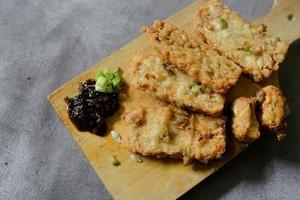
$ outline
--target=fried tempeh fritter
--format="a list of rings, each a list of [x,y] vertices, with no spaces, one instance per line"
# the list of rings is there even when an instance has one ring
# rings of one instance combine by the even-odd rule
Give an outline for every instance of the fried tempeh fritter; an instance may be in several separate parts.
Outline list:
[[[145,156],[153,156],[159,158],[168,157],[180,159],[183,159],[184,163],[186,164],[195,159],[205,163],[213,159],[216,159],[221,157],[225,150],[225,141],[226,137],[224,128],[225,124],[225,120],[222,118],[215,118],[206,116],[199,114],[191,114],[177,108],[166,105],[154,104],[148,107],[141,107],[125,111],[123,116],[124,130],[120,133],[122,140],[122,144],[130,151],[134,153],[139,153]]]
[[[262,24],[255,26],[244,21],[237,13],[232,11],[218,0],[211,0],[203,5],[197,13],[194,20],[195,26],[194,30],[200,38],[207,41],[212,47],[216,49],[225,56],[231,59],[236,63],[241,66],[243,73],[247,74],[252,77],[256,81],[260,81],[269,77],[270,77],[271,73],[279,68],[279,64],[284,60],[288,45],[281,41],[278,37],[274,37],[267,33],[266,25]]]
[[[259,118],[262,126],[266,128],[271,131],[276,133],[278,140],[282,140],[286,135],[284,131],[285,131],[285,123],[283,122],[285,114],[286,102],[286,100],[282,93],[277,87],[273,86],[270,85],[263,88],[257,93],[256,97],[259,104]]]
[[[211,88],[215,93],[226,93],[231,87],[235,85],[240,75],[241,71],[240,67],[233,62],[219,55],[216,51],[212,50],[203,42],[201,43],[186,33],[185,31],[181,30],[174,26],[165,22],[159,21],[155,21],[154,25],[149,27],[143,27],[142,30],[147,33],[151,43],[151,46],[157,51],[164,56],[164,58],[170,62],[173,66],[186,73],[202,84]]]
[[[243,97],[238,98],[234,100],[232,107],[233,114],[232,131],[235,137],[240,141],[250,141],[260,138],[259,125],[267,130],[276,134],[278,140],[282,140],[286,135],[285,131],[286,125],[283,121],[285,116],[286,100],[281,91],[277,87],[269,85],[263,88],[256,94],[256,97],[249,98]],[[258,116],[259,122],[257,121],[256,116]]]
[[[187,75],[178,71],[169,65],[167,63],[158,53],[139,53],[132,59],[129,71],[130,82],[135,88],[149,93],[161,99],[177,105],[177,106],[191,109],[191,110],[204,112],[210,115],[216,115],[220,114],[224,106],[225,99],[223,95],[214,93],[209,88],[199,84]]]
[[[232,126],[232,131],[236,139],[243,142],[252,141],[260,138],[259,124],[256,118],[255,107],[255,105],[256,99],[254,98],[238,97],[240,98],[235,99],[232,106],[233,115]]]

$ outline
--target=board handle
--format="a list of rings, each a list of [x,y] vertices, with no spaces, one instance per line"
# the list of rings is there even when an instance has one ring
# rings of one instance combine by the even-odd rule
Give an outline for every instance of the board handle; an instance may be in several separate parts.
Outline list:
[[[262,21],[268,25],[268,30],[269,30],[275,35],[279,36],[281,39],[290,44],[291,43],[297,39],[300,38],[300,1],[298,0],[274,0],[272,8],[270,12],[266,15],[261,18],[255,20],[253,21],[258,23]],[[292,16],[293,19],[289,19],[288,15]]]

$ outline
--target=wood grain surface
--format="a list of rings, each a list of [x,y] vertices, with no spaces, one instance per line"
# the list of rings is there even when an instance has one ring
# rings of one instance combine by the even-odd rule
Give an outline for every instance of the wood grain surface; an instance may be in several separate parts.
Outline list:
[[[120,66],[122,70],[124,78],[127,82],[129,78],[126,73],[128,67],[129,59],[137,52],[144,50],[148,48],[145,35],[142,35],[137,38],[101,61],[97,64],[51,93],[48,98],[61,120],[66,126],[95,170],[97,174],[113,197],[115,199],[126,199],[130,200],[141,199],[145,200],[152,199],[176,199],[184,193],[213,173],[243,150],[243,147],[231,138],[228,139],[228,143],[227,152],[221,160],[215,161],[207,165],[195,162],[188,166],[184,166],[181,161],[150,159],[152,158],[143,158],[144,163],[138,164],[129,159],[130,154],[111,138],[110,134],[104,137],[100,137],[86,132],[79,132],[69,119],[66,111],[67,107],[63,97],[71,97],[76,95],[79,83],[84,80],[94,77],[98,70],[102,68],[107,68],[113,70]],[[272,33],[279,36],[285,41],[290,43],[300,36],[300,1],[294,0],[279,0],[274,2],[274,5],[270,13],[263,17],[253,21],[253,23],[264,23],[268,25],[268,30]],[[142,105],[148,105],[155,99],[147,94],[135,90],[129,86],[121,108],[108,122],[109,130],[115,130],[121,133],[122,127],[120,121],[120,115],[125,108]],[[195,12],[204,1],[197,1],[165,20],[193,34],[192,29],[191,20]],[[262,86],[253,83],[250,79],[242,76],[237,85],[228,95],[228,102],[238,96],[251,96]],[[113,167],[108,158],[109,153],[115,155],[122,164],[117,167]],[[278,76],[275,72],[270,79],[262,84],[271,84],[278,85]],[[290,22],[287,18],[288,14],[293,14],[296,20]]]

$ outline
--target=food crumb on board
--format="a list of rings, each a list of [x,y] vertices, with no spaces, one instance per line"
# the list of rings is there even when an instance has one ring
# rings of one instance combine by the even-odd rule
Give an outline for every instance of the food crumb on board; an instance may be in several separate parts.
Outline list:
[[[118,161],[116,157],[115,156],[111,155],[110,155],[108,157],[109,161],[113,164],[112,165],[116,166],[120,165],[119,159]]]
[[[287,19],[290,21],[294,21],[296,19],[294,15],[293,14],[289,14],[288,16],[287,14]]]
[[[113,130],[112,129],[111,134],[113,139],[120,144],[122,143],[120,135],[115,131]]]
[[[135,154],[131,154],[130,157],[130,159],[138,163],[142,163],[143,161],[141,157]]]

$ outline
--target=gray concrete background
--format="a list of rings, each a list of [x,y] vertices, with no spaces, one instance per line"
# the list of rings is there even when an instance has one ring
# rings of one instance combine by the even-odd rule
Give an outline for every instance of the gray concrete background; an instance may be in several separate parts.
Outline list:
[[[140,34],[138,30],[141,25],[152,23],[155,18],[164,19],[189,4],[192,0],[84,0],[43,0],[0,0],[0,178],[0,199],[7,200],[21,199],[26,200],[38,200],[49,199],[66,200],[89,199],[112,199],[103,185],[64,126],[60,122],[47,100],[47,95],[62,84],[84,71]],[[293,112],[288,119],[290,129],[288,138],[280,144],[272,138],[267,138],[256,143],[221,170],[183,196],[182,199],[300,199],[300,163],[299,108],[297,104],[300,100],[299,85],[297,78],[299,74],[299,42],[290,49],[288,58],[281,70],[281,81],[285,93],[288,97]],[[248,19],[264,15],[272,7],[272,0],[225,0],[229,5]]]

